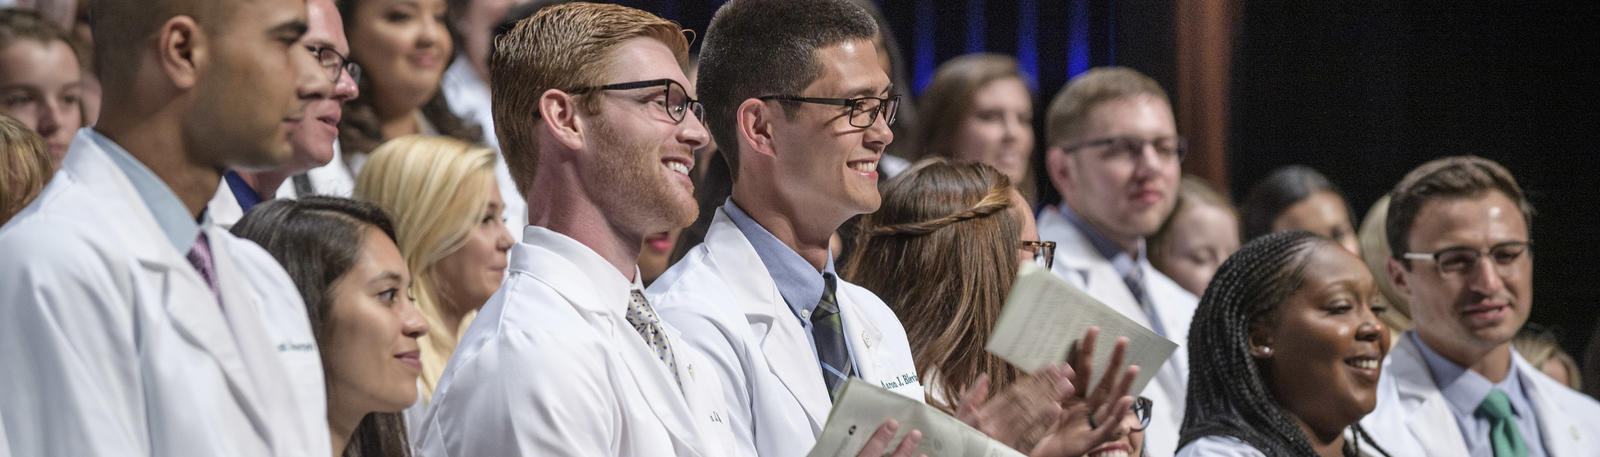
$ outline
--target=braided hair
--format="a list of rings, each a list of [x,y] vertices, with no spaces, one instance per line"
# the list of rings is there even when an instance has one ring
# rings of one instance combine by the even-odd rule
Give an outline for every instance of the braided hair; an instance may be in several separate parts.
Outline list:
[[[1272,395],[1250,350],[1249,338],[1253,326],[1262,321],[1301,286],[1310,255],[1318,245],[1333,245],[1331,240],[1305,231],[1290,231],[1269,234],[1250,241],[1222,264],[1208,286],[1195,313],[1189,334],[1189,359],[1208,361],[1191,366],[1185,416],[1180,435],[1179,448],[1206,436],[1218,435],[1234,437],[1270,456],[1315,455],[1311,443],[1297,423]],[[1355,439],[1346,441],[1343,451],[1346,456],[1357,456],[1359,443],[1364,440],[1385,455],[1358,425],[1352,425]]]
[[[919,377],[926,383],[936,383],[941,388],[929,389],[927,402],[953,415],[961,392],[984,374],[989,374],[993,392],[1000,392],[1022,375],[1019,370],[983,350],[1017,273],[1022,220],[1009,178],[997,170],[984,164],[958,164],[940,159],[929,159],[885,184],[881,210],[864,218],[856,247],[842,269],[843,277],[880,295],[904,324]]]

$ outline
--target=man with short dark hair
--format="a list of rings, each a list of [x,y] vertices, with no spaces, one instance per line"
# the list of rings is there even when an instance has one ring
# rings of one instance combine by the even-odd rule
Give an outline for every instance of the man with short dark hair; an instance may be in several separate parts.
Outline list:
[[[1600,404],[1548,377],[1518,354],[1511,342],[1531,313],[1533,260],[1529,236],[1534,210],[1510,172],[1499,164],[1479,157],[1459,156],[1430,161],[1407,174],[1392,192],[1385,230],[1391,250],[1388,271],[1396,290],[1409,301],[1415,327],[1396,340],[1381,375],[1376,410],[1362,421],[1362,427],[1392,455],[1527,456],[1600,455]]]
[[[283,166],[263,171],[227,171],[217,192],[208,204],[208,212],[213,222],[224,228],[230,228],[254,205],[273,198],[294,197],[305,191],[317,192],[307,172],[331,165],[336,156],[335,144],[343,104],[359,95],[357,80],[360,74],[359,67],[346,59],[350,51],[339,12],[332,0],[307,0],[308,29],[302,40],[303,45],[315,52],[334,89],[331,93],[313,92],[296,94],[305,102],[304,116],[288,129],[288,138],[292,151],[291,159]],[[292,178],[299,179],[306,188],[297,190],[297,184],[285,182]],[[345,189],[340,195],[348,195],[350,189]],[[326,193],[333,189],[321,189]]]
[[[1112,308],[1180,345],[1141,394],[1155,402],[1154,414],[1145,433],[1149,456],[1174,455],[1184,412],[1187,383],[1187,333],[1198,299],[1148,263],[1144,239],[1157,231],[1175,206],[1183,146],[1166,92],[1153,79],[1127,67],[1094,68],[1070,80],[1052,102],[1046,115],[1046,173],[1063,201],[1040,210],[1037,223],[1040,239],[1057,243],[1052,272]]]
[[[259,170],[280,166],[291,155],[285,133],[304,113],[296,94],[329,93],[332,85],[300,40],[306,28],[305,0],[94,0],[93,28],[105,99],[98,125],[78,132],[60,171],[38,199],[0,231],[0,367],[0,414],[7,417],[4,434],[13,455],[302,456],[324,454],[330,449],[320,359],[301,298],[283,268],[258,245],[235,237],[205,219],[204,209],[226,169]]]

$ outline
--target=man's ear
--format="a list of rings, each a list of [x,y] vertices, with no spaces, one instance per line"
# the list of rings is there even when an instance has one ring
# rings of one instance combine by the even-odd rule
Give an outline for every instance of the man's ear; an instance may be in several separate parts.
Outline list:
[[[1405,265],[1399,260],[1390,257],[1386,261],[1386,269],[1390,280],[1396,292],[1406,299],[1408,303],[1414,302],[1411,297],[1412,295],[1406,275],[1409,272]]]
[[[740,153],[753,153],[771,156],[775,155],[775,146],[773,142],[773,132],[775,116],[781,115],[773,110],[763,101],[751,97],[739,105],[736,110],[736,127],[741,142],[745,143],[747,147],[740,149]]]
[[[198,23],[190,16],[175,16],[163,23],[159,30],[156,39],[157,50],[156,61],[161,72],[173,86],[181,90],[187,90],[196,86],[199,78],[199,68],[205,66],[208,58],[206,37]]]
[[[550,131],[555,139],[571,150],[578,150],[583,148],[586,143],[584,134],[587,127],[578,112],[577,100],[575,96],[553,88],[545,91],[538,100],[539,118]]]
[[[1070,155],[1062,148],[1055,145],[1046,149],[1045,164],[1047,176],[1058,192],[1065,197],[1072,184],[1073,164]]]

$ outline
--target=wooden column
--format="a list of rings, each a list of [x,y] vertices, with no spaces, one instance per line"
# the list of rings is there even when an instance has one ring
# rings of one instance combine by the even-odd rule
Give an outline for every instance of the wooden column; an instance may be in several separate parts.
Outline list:
[[[1176,0],[1176,54],[1177,92],[1174,97],[1179,132],[1187,137],[1189,150],[1183,165],[1185,173],[1201,177],[1217,189],[1226,193],[1228,186],[1227,161],[1229,126],[1229,90],[1231,86],[1230,72],[1239,4],[1234,0]]]

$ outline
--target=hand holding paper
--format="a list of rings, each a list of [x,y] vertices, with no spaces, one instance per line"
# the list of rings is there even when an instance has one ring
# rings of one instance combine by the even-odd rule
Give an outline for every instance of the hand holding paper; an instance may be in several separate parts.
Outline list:
[[[916,453],[932,457],[961,456],[988,457],[1021,457],[1019,453],[929,405],[894,393],[853,377],[838,398],[823,431],[808,457],[870,456],[868,431],[891,419],[897,422],[898,433],[886,443],[898,443],[897,456],[907,445],[903,439],[914,430],[921,432],[922,440],[911,443]],[[876,452],[889,448],[889,444],[883,444]]]

